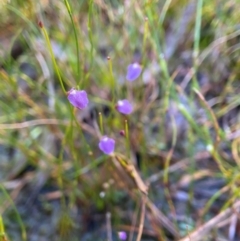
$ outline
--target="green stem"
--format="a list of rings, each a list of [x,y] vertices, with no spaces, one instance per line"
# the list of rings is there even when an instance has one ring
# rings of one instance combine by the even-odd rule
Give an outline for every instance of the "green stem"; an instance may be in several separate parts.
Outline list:
[[[151,27],[151,33],[149,33],[153,36],[152,40],[157,52],[159,55],[159,65],[161,66],[161,70],[164,78],[160,83],[164,92],[163,102],[163,106],[164,114],[167,110],[169,105],[169,101],[171,85],[171,80],[168,68],[167,62],[165,58],[159,35],[163,35],[163,30],[162,25],[155,21],[155,20],[157,16],[156,12],[154,15],[153,9],[156,9],[156,5],[150,7],[150,4],[148,4],[146,10],[149,22],[149,27]],[[153,4],[155,3],[150,3]],[[157,27],[157,32],[156,30]]]
[[[89,72],[91,72],[93,61],[93,50],[94,50],[92,30],[92,23],[91,19],[92,21],[93,5],[93,0],[89,0],[89,6],[88,21],[88,31],[90,46],[91,46],[90,49],[90,57],[91,55],[90,62],[90,68]],[[89,77],[89,73],[87,76]]]
[[[91,156],[92,154],[91,148],[90,147],[86,140],[86,139],[83,133],[82,128],[77,119],[75,115],[73,115],[74,121],[75,122],[77,127],[79,128],[80,134],[85,146],[86,150],[88,150],[88,155]]]
[[[125,130],[126,144],[128,157],[130,158],[130,145],[129,130],[128,122],[129,121],[125,120]]]
[[[193,56],[195,68],[197,65],[197,58],[199,54],[199,49],[200,39],[201,29],[202,13],[203,0],[198,0],[197,7],[196,20],[195,24],[194,37],[194,47]]]
[[[106,58],[108,59],[109,70],[110,74],[112,91],[112,102],[114,105],[115,101],[115,82],[113,74],[112,65],[112,61],[110,57]]]
[[[102,114],[103,113],[99,112],[99,119],[100,131],[103,136],[104,131],[103,126],[103,121]]]
[[[173,0],[166,0],[161,12],[159,19],[159,23],[163,24],[166,14],[172,1]]]
[[[199,66],[199,60],[198,58],[199,54],[201,30],[202,12],[203,0],[198,0],[197,5],[197,10],[195,24],[194,37],[194,41],[193,58],[194,64],[193,69],[194,73],[193,78],[193,86],[197,89],[199,89],[199,86],[196,75],[198,66]]]
[[[143,62],[143,67],[147,67],[144,65],[146,65],[147,49],[146,42],[147,44],[147,39],[149,31],[149,28],[148,19],[149,18],[145,17],[144,24],[144,28],[143,43],[143,59],[142,64]]]
[[[47,43],[48,48],[50,52],[50,54],[54,67],[54,68],[56,72],[62,88],[63,91],[66,95],[66,91],[64,86],[63,83],[58,67],[55,59],[53,51],[50,40],[48,36],[48,34],[44,26],[42,24],[41,28],[43,32],[45,39]]]
[[[9,201],[9,202],[14,210],[16,214],[16,217],[20,226],[21,232],[22,240],[26,241],[27,239],[27,235],[26,230],[24,226],[23,222],[20,215],[19,214],[15,205],[8,193],[2,184],[0,184],[0,188]],[[2,226],[1,228],[3,228]]]
[[[80,54],[78,40],[76,28],[74,23],[72,13],[71,8],[69,4],[68,0],[64,0],[64,2],[65,4],[70,17],[74,32],[75,41],[76,45],[77,55],[77,72],[78,84],[77,86],[78,88],[82,86],[80,86],[81,81],[80,64],[80,58],[79,56]]]
[[[0,236],[4,236],[5,235],[5,231],[3,222],[2,215],[0,215]]]

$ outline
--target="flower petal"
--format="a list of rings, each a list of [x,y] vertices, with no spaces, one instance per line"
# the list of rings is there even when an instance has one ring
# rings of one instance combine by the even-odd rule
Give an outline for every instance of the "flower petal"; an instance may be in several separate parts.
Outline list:
[[[86,108],[89,102],[88,97],[86,91],[82,90],[71,89],[68,93],[68,99],[69,101],[73,106],[79,108],[77,109],[82,109]]]
[[[116,107],[119,112],[126,115],[130,114],[133,110],[133,106],[132,105],[128,100],[124,99],[125,100],[119,100],[117,103]]]
[[[99,149],[104,153],[108,155],[112,153],[113,151],[114,153],[115,145],[115,140],[110,138],[106,136],[103,136],[100,141],[98,147],[99,145]]]
[[[124,231],[119,231],[118,234],[118,238],[121,240],[127,240],[127,233]]]
[[[133,81],[137,79],[140,75],[142,71],[142,69],[141,65],[137,64],[139,63],[134,63],[132,64],[131,64],[128,66],[126,78],[129,81]]]

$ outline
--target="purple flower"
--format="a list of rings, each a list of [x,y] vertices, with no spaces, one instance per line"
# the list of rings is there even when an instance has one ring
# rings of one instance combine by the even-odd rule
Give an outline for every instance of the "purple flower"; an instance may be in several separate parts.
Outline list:
[[[71,89],[68,93],[68,97],[67,97],[69,101],[73,106],[78,108],[79,109],[83,109],[87,106],[89,102],[88,97],[86,91],[82,90],[80,91],[75,89]]]
[[[119,239],[122,240],[126,240],[127,239],[127,235],[126,232],[123,231],[119,231],[118,234]]]
[[[113,151],[114,153],[115,144],[115,140],[112,139],[106,136],[103,136],[100,141],[99,144],[99,149],[104,153],[108,155],[112,153]]]
[[[129,81],[133,81],[135,80],[140,76],[142,69],[141,65],[138,64],[140,63],[136,63],[136,62],[134,63],[129,65],[127,71],[126,79]]]
[[[120,100],[117,102],[116,109],[121,113],[126,115],[130,114],[133,110],[133,106],[132,105],[128,100],[124,99],[125,100]]]

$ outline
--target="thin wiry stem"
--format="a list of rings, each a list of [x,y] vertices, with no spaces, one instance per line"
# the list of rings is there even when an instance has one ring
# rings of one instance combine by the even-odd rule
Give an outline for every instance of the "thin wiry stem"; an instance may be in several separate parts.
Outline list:
[[[48,36],[48,34],[44,26],[42,25],[41,24],[41,28],[46,41],[47,42],[47,46],[50,52],[50,54],[54,67],[55,70],[61,85],[62,89],[65,94],[67,93],[63,83],[63,81],[61,77],[60,72],[55,59],[53,51],[50,40]]]
[[[78,38],[76,29],[73,19],[71,8],[69,4],[68,0],[64,0],[64,2],[66,6],[68,13],[70,17],[72,26],[73,28],[75,40],[77,53],[77,69],[78,87],[80,87],[81,80],[80,63],[80,53],[79,49]]]

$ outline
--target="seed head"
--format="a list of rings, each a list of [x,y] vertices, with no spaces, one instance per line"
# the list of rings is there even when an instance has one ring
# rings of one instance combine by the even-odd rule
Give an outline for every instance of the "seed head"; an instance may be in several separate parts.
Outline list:
[[[38,21],[38,26],[41,28],[43,28],[43,24],[42,21]]]
[[[119,133],[121,136],[125,137],[125,131],[124,130],[120,130]]]

